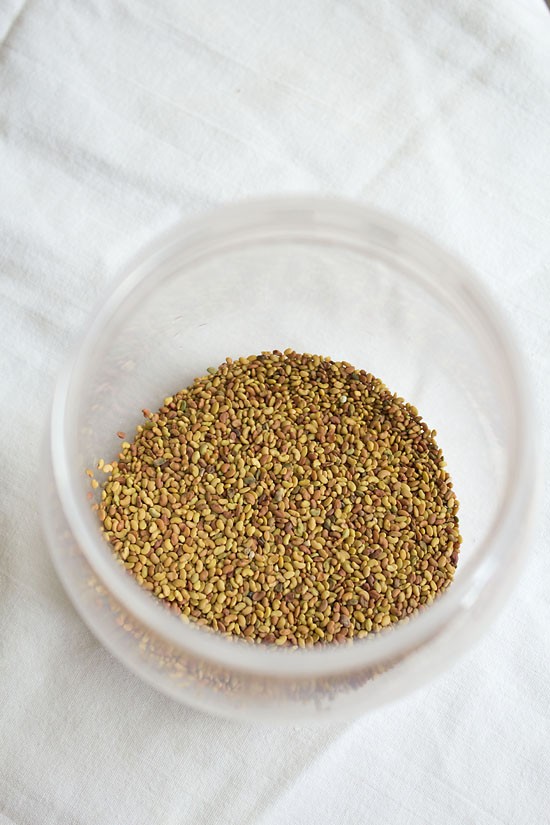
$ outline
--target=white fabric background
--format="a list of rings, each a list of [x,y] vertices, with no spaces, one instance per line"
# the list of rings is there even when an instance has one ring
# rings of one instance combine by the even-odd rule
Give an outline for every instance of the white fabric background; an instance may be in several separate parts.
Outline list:
[[[103,650],[73,611],[53,572],[37,522],[37,471],[42,430],[55,376],[92,304],[127,254],[177,218],[244,195],[297,191],[345,194],[386,209],[409,220],[464,257],[482,276],[506,313],[530,365],[540,408],[547,418],[550,394],[550,15],[541,0],[372,2],[365,0],[239,0],[223,3],[211,0],[2,0],[0,7],[0,387],[3,432],[0,451],[0,822],[20,825],[177,824],[320,825],[324,823],[534,825],[550,822],[550,611],[548,566],[550,530],[547,508],[539,524],[530,561],[514,595],[482,642],[447,674],[409,698],[355,722],[326,729],[271,730],[213,719],[174,704],[137,680]]]

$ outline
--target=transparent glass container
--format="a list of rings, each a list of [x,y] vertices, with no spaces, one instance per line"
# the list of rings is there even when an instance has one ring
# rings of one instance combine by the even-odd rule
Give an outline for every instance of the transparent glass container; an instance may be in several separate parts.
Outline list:
[[[230,716],[279,722],[341,717],[367,711],[408,692],[441,671],[480,635],[516,578],[523,560],[533,496],[532,417],[516,354],[497,312],[475,278],[464,266],[414,230],[379,212],[345,201],[315,198],[275,198],[223,207],[199,220],[178,224],[135,257],[93,315],[71,361],[58,381],[51,415],[41,505],[43,523],[57,572],[77,610],[102,643],[129,668],[167,695],[198,708]],[[136,583],[116,561],[101,534],[85,470],[119,453],[118,430],[132,435],[145,407],[155,410],[164,399],[225,358],[287,348],[343,359],[374,374],[416,407],[431,428],[436,428],[461,505],[459,513],[463,543],[455,580],[446,593],[415,618],[352,644],[293,650],[232,640],[182,621]]]

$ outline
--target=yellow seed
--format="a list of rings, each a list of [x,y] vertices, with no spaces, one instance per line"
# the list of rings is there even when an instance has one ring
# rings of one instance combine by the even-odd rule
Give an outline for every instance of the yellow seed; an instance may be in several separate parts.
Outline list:
[[[276,644],[304,647],[352,640],[376,632],[432,601],[452,581],[460,540],[456,513],[458,506],[434,433],[425,426],[414,407],[388,392],[381,382],[343,362],[289,350],[226,360],[219,368],[211,367],[187,389],[167,397],[157,413],[147,410],[133,442],[122,441],[120,461],[97,462],[107,477],[97,509],[105,538],[112,544],[115,555],[141,586],[169,605],[178,605],[182,617],[255,642],[266,636]],[[87,470],[94,490],[100,485]]]

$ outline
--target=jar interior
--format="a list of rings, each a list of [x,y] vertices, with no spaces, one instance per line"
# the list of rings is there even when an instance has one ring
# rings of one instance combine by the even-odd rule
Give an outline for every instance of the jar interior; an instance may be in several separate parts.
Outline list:
[[[165,396],[171,395],[226,358],[285,348],[330,356],[371,372],[417,408],[430,427],[436,429],[461,506],[459,513],[463,541],[457,579],[487,534],[503,498],[507,467],[507,442],[511,425],[506,385],[498,367],[499,353],[476,314],[476,304],[455,274],[446,271],[448,261],[420,248],[413,252],[394,238],[382,241],[376,236],[363,238],[361,245],[306,237],[272,237],[227,243],[190,257],[185,241],[138,265],[131,288],[123,283],[124,300],[114,296],[95,325],[70,380],[66,420],[70,483],[77,493],[82,518],[100,532],[86,496],[90,489],[85,470],[116,456],[121,441],[115,434],[123,430],[131,441],[143,408],[157,409]]]

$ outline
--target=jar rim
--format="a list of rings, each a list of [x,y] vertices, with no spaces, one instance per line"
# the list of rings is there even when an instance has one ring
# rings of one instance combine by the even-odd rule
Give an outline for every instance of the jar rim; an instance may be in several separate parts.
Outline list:
[[[73,356],[60,377],[55,390],[50,429],[53,474],[63,512],[81,550],[98,577],[128,611],[174,646],[239,670],[281,676],[315,676],[379,666],[429,642],[458,614],[471,608],[494,575],[512,578],[513,564],[524,552],[520,539],[522,520],[532,504],[534,456],[530,394],[525,389],[526,379],[510,336],[499,314],[472,271],[417,230],[379,210],[339,198],[290,196],[250,200],[223,206],[193,220],[182,220],[150,243],[129,261],[102,301]],[[329,243],[364,252],[367,234],[370,246],[376,241],[385,255],[400,256],[406,261],[419,255],[434,259],[445,273],[444,284],[440,279],[436,287],[451,296],[457,307],[467,308],[474,334],[492,348],[492,357],[498,359],[499,377],[508,395],[512,424],[502,496],[492,521],[476,548],[475,556],[463,562],[460,576],[442,596],[409,621],[348,645],[330,645],[296,650],[232,640],[182,621],[156,603],[105,551],[105,541],[85,510],[89,503],[81,501],[71,480],[72,470],[69,418],[72,395],[77,395],[78,380],[87,358],[112,315],[154,271],[155,262],[184,249],[189,266],[202,256],[219,255],[231,247],[280,238],[294,242],[302,240],[316,244]],[[502,569],[509,560],[509,570]]]

